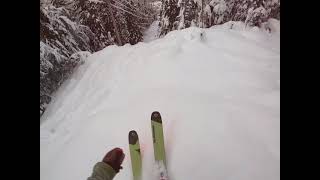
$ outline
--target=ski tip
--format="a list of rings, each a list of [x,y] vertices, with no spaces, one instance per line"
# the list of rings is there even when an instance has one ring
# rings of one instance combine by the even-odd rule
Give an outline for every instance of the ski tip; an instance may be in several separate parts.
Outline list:
[[[162,121],[160,113],[158,111],[154,111],[151,116],[151,120],[154,121],[161,123],[162,123]]]
[[[129,139],[129,144],[132,144],[133,145],[134,143],[135,145],[138,140],[139,139],[138,136],[137,132],[135,130],[131,130],[129,133],[128,137]]]

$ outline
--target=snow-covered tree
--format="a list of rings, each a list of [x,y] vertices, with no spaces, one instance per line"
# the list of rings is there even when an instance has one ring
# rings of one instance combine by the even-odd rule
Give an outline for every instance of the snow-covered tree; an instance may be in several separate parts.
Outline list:
[[[187,28],[192,25],[202,27],[201,25],[203,22],[204,27],[209,27],[215,25],[224,23],[230,21],[241,21],[245,22],[249,26],[259,26],[270,18],[280,19],[280,0],[178,0],[177,4],[171,3],[176,1],[168,0],[163,0],[161,9],[160,14],[160,24],[161,36],[167,34],[171,30]],[[173,10],[178,10],[179,12],[175,11]],[[201,17],[201,13],[203,14]]]
[[[249,4],[250,0],[235,0],[234,3],[234,4],[232,12],[232,20],[235,21],[245,21],[247,14],[247,12],[249,8]]]
[[[206,5],[204,8],[204,16],[203,21],[205,22],[203,22],[205,26],[205,27],[209,27],[212,26],[212,15],[211,6],[207,4]]]
[[[138,5],[133,3],[133,1],[128,1],[127,4],[134,10],[132,14],[127,12],[128,13],[125,13],[126,20],[126,24],[128,29],[129,35],[129,43],[133,45],[134,44],[138,43],[138,42],[142,41],[143,38],[142,31],[139,25],[138,26],[139,19],[138,19],[132,15],[135,11],[136,13],[136,9],[138,9]]]
[[[72,1],[68,0],[53,0],[51,1],[53,6],[58,7],[66,7],[67,5],[71,5],[72,3]]]
[[[101,50],[103,48],[109,45],[115,44],[115,42],[110,40],[108,36],[109,32],[110,32],[112,37],[115,37],[115,32],[110,14],[108,10],[106,2],[102,1],[85,1],[79,0],[81,1],[76,1],[75,5],[76,7],[76,11],[80,13],[77,14],[76,20],[80,23],[90,28],[90,29],[94,34],[94,39],[92,44],[91,44],[95,51]]]
[[[265,8],[261,6],[259,7],[254,9],[254,7],[251,7],[248,11],[247,18],[246,16],[245,24],[251,26],[260,26],[263,21],[264,23],[267,19],[267,12]]]
[[[211,0],[209,4],[211,10],[212,8],[212,12],[211,16],[212,20],[211,19],[212,25],[220,24],[226,21],[227,9],[227,5],[225,1],[223,0]]]
[[[193,0],[186,0],[185,3],[184,19],[185,25],[186,28],[191,26],[192,22],[195,24],[198,22],[198,10],[199,4],[198,4]]]
[[[160,14],[160,28],[161,28],[160,32],[160,36],[167,34],[169,31],[173,30],[178,27],[179,22],[177,18],[178,14],[179,16],[180,7],[178,7],[178,2],[175,0],[163,0],[162,2],[162,6]]]
[[[264,2],[264,6],[265,8],[268,12],[269,17],[272,18],[279,19],[280,21],[280,1],[278,0],[268,0]]]
[[[40,114],[42,114],[46,105],[51,101],[51,95],[69,75],[77,65],[78,60],[69,58],[71,55],[80,51],[88,51],[92,52],[94,50],[91,46],[93,34],[89,28],[78,23],[76,23],[70,20],[70,12],[63,7],[57,8],[51,5],[44,6],[40,6]]]

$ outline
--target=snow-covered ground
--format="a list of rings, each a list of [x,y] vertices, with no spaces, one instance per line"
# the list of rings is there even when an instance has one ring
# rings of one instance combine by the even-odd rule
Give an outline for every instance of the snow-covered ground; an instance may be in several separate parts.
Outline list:
[[[245,29],[243,23],[234,23],[230,29],[232,22],[202,30],[194,27],[178,31],[171,32],[165,37],[147,43],[143,42],[133,46],[127,45],[121,47],[111,46],[91,55],[87,60],[59,90],[42,118],[43,122],[40,126],[40,180],[81,180],[89,176],[95,163],[101,160],[107,151],[115,147],[122,147],[126,154],[123,169],[114,179],[119,180],[131,180],[131,171],[128,144],[128,132],[134,128],[139,134],[143,158],[143,180],[154,180],[153,152],[150,117],[152,111],[160,111],[163,118],[168,167],[170,180],[210,180],[280,180],[280,22],[272,21],[272,34],[256,28]],[[204,36],[200,37],[202,31]]]

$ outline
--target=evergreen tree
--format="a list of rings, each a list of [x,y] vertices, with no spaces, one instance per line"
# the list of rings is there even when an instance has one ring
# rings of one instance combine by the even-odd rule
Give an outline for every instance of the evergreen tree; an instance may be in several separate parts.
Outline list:
[[[141,41],[142,41],[143,38],[142,31],[139,25],[138,24],[139,19],[131,14],[130,14],[126,12],[125,15],[126,19],[126,23],[128,30],[129,35],[128,39],[130,44],[133,45]],[[133,3],[133,1],[130,1],[126,3],[130,6],[128,7],[132,7],[132,13],[138,14],[137,13],[136,9],[138,9],[138,5]]]
[[[174,30],[174,27],[178,27],[173,25],[175,24],[176,26],[179,22],[177,18],[178,14],[179,16],[180,7],[178,7],[177,2],[176,0],[164,0],[162,6],[161,11],[160,26],[161,30],[160,31],[160,36],[167,34],[169,31]]]

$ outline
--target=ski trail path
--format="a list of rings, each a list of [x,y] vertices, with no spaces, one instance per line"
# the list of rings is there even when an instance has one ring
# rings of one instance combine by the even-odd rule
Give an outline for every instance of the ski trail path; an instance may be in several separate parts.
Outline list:
[[[242,23],[233,22],[233,29],[228,23],[203,30],[193,27],[179,31],[172,31],[164,37],[147,43],[141,42],[135,45],[111,46],[91,55],[86,61],[58,91],[42,118],[40,129],[40,180],[74,180],[85,179],[91,174],[94,164],[102,159],[106,152],[115,147],[122,147],[126,155],[121,172],[116,176],[115,180],[132,180],[128,141],[128,132],[134,129],[138,132],[143,158],[143,180],[155,180],[155,175],[150,114],[154,111],[159,111],[162,115],[169,176],[171,180],[193,179],[236,180],[280,180],[280,30],[270,33],[255,28],[249,29]],[[152,39],[155,25],[148,32],[147,41]],[[274,25],[280,29],[280,24],[275,21]],[[205,36],[200,37],[201,31]]]

